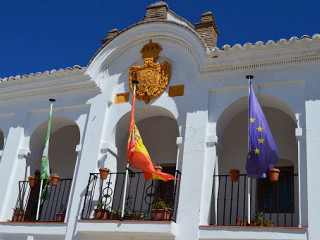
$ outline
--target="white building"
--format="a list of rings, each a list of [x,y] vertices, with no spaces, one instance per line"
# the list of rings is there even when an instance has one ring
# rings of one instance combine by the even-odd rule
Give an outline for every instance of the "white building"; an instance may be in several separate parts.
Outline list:
[[[194,26],[168,9],[167,4],[161,1],[147,7],[147,14],[140,22],[121,31],[111,30],[107,38],[102,40],[103,44],[85,68],[77,66],[61,70],[0,79],[0,181],[0,239],[29,240],[48,239],[175,239],[179,240],[212,239],[289,239],[318,240],[320,233],[320,207],[317,201],[320,197],[318,185],[320,164],[318,151],[320,144],[320,35],[296,37],[286,40],[251,43],[232,46],[226,45],[219,50],[216,46],[219,31],[211,13],[203,14],[201,21]],[[145,65],[140,53],[145,45],[147,49],[147,57],[157,57],[153,50],[160,47],[158,63],[166,62],[170,63],[171,73],[168,85],[163,84],[168,68],[160,70],[157,81],[146,96],[151,98],[151,102],[137,101],[135,119],[145,144],[154,163],[161,164],[167,172],[178,170],[178,180],[164,184],[156,180],[145,182],[140,173],[130,174],[126,206],[138,215],[139,220],[128,220],[120,221],[110,214],[100,217],[105,219],[94,219],[94,211],[100,201],[108,211],[120,209],[126,157],[126,149],[132,98],[129,86],[129,74],[131,67]],[[282,170],[279,182],[273,185],[267,181],[253,179],[251,189],[251,217],[262,210],[266,220],[272,220],[275,227],[236,226],[236,220],[245,219],[248,205],[245,166],[247,153],[248,83],[246,76],[254,74],[253,84],[256,94],[265,114],[279,151],[280,158],[277,166]],[[27,178],[40,168],[49,110],[48,98],[55,98],[49,152],[51,169],[60,175],[58,186],[49,186],[50,197],[40,208],[39,221],[36,221],[39,185],[30,189]],[[172,209],[170,220],[156,221],[151,213],[152,203],[158,197],[162,198]],[[239,181],[232,184],[227,176],[229,168],[239,168],[241,175]],[[142,89],[143,77],[155,82],[154,76],[147,71],[138,73],[138,88]],[[98,172],[101,167],[109,168],[111,172],[106,180],[100,181]],[[63,222],[58,222],[56,215],[62,205],[67,209]],[[23,209],[25,214],[15,219],[13,208]],[[152,97],[159,90],[160,96]]]

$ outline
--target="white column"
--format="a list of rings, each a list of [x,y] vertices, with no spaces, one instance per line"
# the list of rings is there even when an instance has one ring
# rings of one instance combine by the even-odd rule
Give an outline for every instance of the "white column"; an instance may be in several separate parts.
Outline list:
[[[73,192],[70,193],[71,198],[70,199],[69,207],[68,226],[65,239],[70,240],[74,238],[73,233],[79,218],[81,216],[84,200],[85,190],[88,183],[89,173],[97,171],[97,161],[101,154],[101,140],[104,126],[106,118],[107,103],[103,104],[96,98],[96,102],[91,105],[90,111],[87,122],[86,131],[82,134],[84,134],[84,140],[82,144],[82,148],[81,153],[78,157],[73,182]]]
[[[301,126],[302,124],[302,118],[301,114],[296,114],[297,126],[295,130],[295,134],[297,141],[297,146],[298,150],[297,154],[298,160],[298,176],[299,198],[299,226],[302,227],[307,227],[308,225],[308,195],[307,186],[308,188],[307,181],[307,173],[306,150],[306,146],[305,135],[303,134],[303,130]]]
[[[211,210],[211,206],[213,194],[213,183],[214,167],[216,163],[217,159],[217,152],[216,145],[218,141],[217,140],[217,136],[215,135],[208,135],[206,141],[205,159],[203,171],[202,186],[201,202],[200,211],[200,225],[209,225],[210,223]]]
[[[200,219],[200,210],[203,187],[203,173],[205,166],[206,134],[208,122],[208,113],[207,109],[209,90],[204,88],[196,87],[191,90],[189,95],[187,104],[188,105],[184,141],[182,171],[179,202],[177,216],[177,221],[179,224],[176,240],[194,239],[198,239],[198,235]],[[207,191],[211,191],[213,189],[204,189]]]
[[[0,204],[1,208],[0,221],[6,221],[10,216],[13,208],[17,199],[18,193],[18,180],[24,180],[25,174],[25,164],[26,160],[21,153],[19,158],[18,156],[20,149],[21,142],[24,137],[24,127],[13,127],[9,130],[8,134],[5,147],[1,161],[0,174],[0,182],[2,183],[0,187],[1,194],[0,195]]]

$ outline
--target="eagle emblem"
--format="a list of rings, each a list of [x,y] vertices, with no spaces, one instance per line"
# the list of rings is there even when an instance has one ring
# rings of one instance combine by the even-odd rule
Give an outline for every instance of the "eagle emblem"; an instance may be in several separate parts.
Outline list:
[[[132,81],[137,79],[138,83],[136,89],[136,98],[139,100],[143,100],[147,104],[153,99],[161,95],[166,89],[169,83],[171,72],[171,68],[169,63],[165,61],[157,63],[159,53],[162,49],[160,45],[156,43],[152,43],[150,39],[149,43],[144,46],[141,51],[144,65],[140,66],[131,66],[129,73],[129,84],[131,92],[133,92],[133,86]]]

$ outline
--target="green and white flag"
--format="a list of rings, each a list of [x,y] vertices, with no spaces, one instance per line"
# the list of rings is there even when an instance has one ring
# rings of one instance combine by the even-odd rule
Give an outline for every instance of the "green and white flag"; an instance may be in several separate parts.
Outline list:
[[[46,200],[49,198],[48,187],[48,179],[50,175],[49,160],[49,149],[50,131],[51,127],[52,111],[53,105],[51,101],[50,104],[50,111],[49,115],[47,131],[46,135],[45,144],[43,152],[42,162],[40,172],[41,176],[41,180],[44,180],[44,186],[41,193],[41,197],[40,204],[41,204]]]

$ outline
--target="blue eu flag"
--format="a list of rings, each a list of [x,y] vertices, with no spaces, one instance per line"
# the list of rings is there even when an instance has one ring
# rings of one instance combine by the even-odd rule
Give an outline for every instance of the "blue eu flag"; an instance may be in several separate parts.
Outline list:
[[[274,167],[278,160],[279,156],[274,140],[270,131],[266,120],[263,112],[258,102],[253,89],[251,82],[250,83],[249,110],[249,150],[247,158],[246,168],[248,177],[253,178],[265,178],[266,176],[267,170]]]

